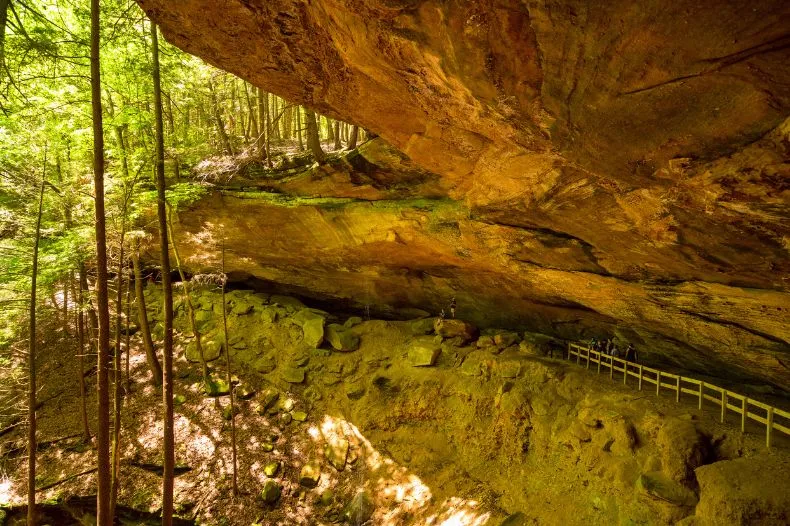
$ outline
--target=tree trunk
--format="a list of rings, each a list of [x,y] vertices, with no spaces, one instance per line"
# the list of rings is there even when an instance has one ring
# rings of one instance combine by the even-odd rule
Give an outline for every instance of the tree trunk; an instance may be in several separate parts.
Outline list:
[[[314,112],[307,110],[305,113],[305,117],[307,137],[307,142],[316,162],[323,163],[326,157],[321,147],[316,117]]]
[[[190,325],[195,340],[196,348],[201,364],[204,383],[207,387],[210,379],[208,366],[204,356],[201,340],[201,336],[196,323],[194,306],[192,302],[190,290],[190,284],[185,275],[182,268],[177,245],[175,241],[174,231],[172,221],[172,209],[169,207],[168,220],[168,227],[170,235],[170,243],[172,247],[175,260],[175,265],[180,277],[184,294],[184,298],[187,308]]]
[[[37,388],[36,383],[36,344],[37,340],[36,331],[36,299],[39,243],[43,210],[43,200],[46,177],[46,150],[45,150],[41,184],[34,240],[31,279],[31,290],[29,316],[28,384],[28,482],[27,486],[28,496],[27,525],[35,526],[36,522],[35,494],[36,464],[36,455],[37,447],[36,432],[37,428],[36,411],[37,402],[36,397]]]
[[[120,461],[120,443],[122,396],[121,339],[123,294],[124,249],[126,230],[126,204],[124,204],[122,211],[119,254],[118,258],[117,277],[116,312],[115,342],[113,356],[114,415],[113,422],[112,452],[111,456],[112,462],[111,485],[110,516],[115,517],[119,481]]]
[[[290,140],[292,138],[293,122],[293,115],[292,108],[287,107],[282,110],[282,139],[286,140]],[[277,108],[275,104],[273,109],[276,115]]]
[[[266,136],[265,141],[265,150],[268,168],[273,168],[270,151],[272,132],[273,132],[271,118],[271,107],[269,104],[269,94],[259,90],[259,94],[263,93],[265,110],[265,132]]]
[[[209,80],[208,84],[211,97],[211,103],[215,121],[222,143],[225,152],[231,155],[234,154],[230,139],[225,129],[225,126],[222,119],[220,109],[213,84],[211,80]]]
[[[87,392],[85,383],[84,370],[85,332],[85,316],[84,312],[85,304],[85,293],[88,287],[84,262],[80,262],[79,275],[78,317],[77,319],[78,337],[78,357],[79,367],[78,376],[81,404],[81,413],[83,428],[82,442],[88,444],[91,438],[88,416],[87,405]]]
[[[304,144],[302,134],[301,107],[297,105],[295,109],[296,111],[296,129],[298,138],[299,150],[304,152]]]
[[[131,391],[130,366],[130,336],[131,300],[131,287],[132,275],[126,282],[126,311],[127,315],[125,321],[125,347],[126,351],[125,384],[125,391],[128,395]]]
[[[266,119],[266,108],[263,99],[265,95],[261,88],[255,88],[255,94],[257,114],[257,121],[259,124],[256,147],[260,150],[265,148],[266,141],[269,133],[267,128]]]
[[[341,132],[340,128],[341,124],[339,121],[335,121],[334,126],[335,126],[334,135],[334,150],[336,151],[342,149],[341,136]]]
[[[108,293],[108,282],[104,193],[104,150],[100,70],[100,0],[91,0],[91,89],[93,132],[93,162],[94,178],[97,287],[98,325],[98,364],[97,381],[98,403],[97,452],[98,473],[97,480],[97,526],[112,526],[113,519],[110,515],[110,496],[111,470],[109,454],[110,424],[110,408],[108,374],[110,363],[109,341],[110,337],[109,331],[110,327]]]
[[[238,495],[237,470],[237,456],[236,433],[235,417],[234,394],[234,390],[232,382],[232,374],[229,347],[229,341],[227,321],[227,307],[225,299],[225,289],[227,278],[225,271],[225,255],[224,232],[223,234],[221,253],[222,269],[222,297],[223,323],[224,344],[225,348],[227,376],[227,381],[230,393],[229,399],[231,420],[232,468],[232,488],[234,497]]]
[[[162,116],[160,75],[157,27],[152,21],[151,26],[153,65],[153,82],[155,113],[157,206],[160,240],[162,282],[164,299],[163,396],[164,411],[163,420],[163,481],[162,522],[163,526],[172,526],[173,518],[174,470],[175,464],[174,439],[173,376],[173,319],[172,286],[170,278],[170,269],[167,224],[164,163],[164,146]]]
[[[10,4],[10,0],[0,0],[0,66],[4,65],[5,47],[4,49],[5,39],[5,31],[7,23],[8,9]]]
[[[351,130],[350,136],[347,145],[347,150],[352,150],[356,148],[357,144],[359,127],[356,125],[354,125]]]
[[[257,121],[256,116],[255,108],[253,106],[252,99],[250,96],[247,83],[244,80],[243,82],[245,97],[247,104],[249,119],[248,118],[250,133],[251,136],[257,138],[259,135],[259,130]],[[249,137],[248,140],[249,143]]]
[[[146,303],[143,288],[143,283],[141,268],[139,258],[139,242],[136,241],[136,245],[132,250],[132,258],[134,273],[135,294],[137,303],[138,318],[147,362],[152,375],[152,381],[154,386],[158,387],[162,385],[162,370],[156,355],[148,321]]]
[[[325,117],[327,128],[327,140],[330,141],[334,141],[335,139],[335,135],[333,129],[333,124],[330,118],[329,117]]]

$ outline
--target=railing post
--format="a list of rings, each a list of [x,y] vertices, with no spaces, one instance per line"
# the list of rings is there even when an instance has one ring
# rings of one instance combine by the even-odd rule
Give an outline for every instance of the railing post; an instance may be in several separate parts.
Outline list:
[[[613,360],[613,356],[609,355],[610,365],[609,363],[610,369],[610,379],[613,379],[614,364]]]
[[[643,367],[640,363],[640,365],[638,365],[639,370],[639,374],[638,389],[640,392],[642,390],[643,374]]]
[[[676,403],[680,403],[681,385],[681,377],[679,374],[676,379]]]
[[[722,389],[721,394],[721,411],[720,422],[723,423],[725,422],[726,411],[727,407],[727,394],[726,390]]]
[[[698,409],[702,411],[702,407],[704,396],[704,387],[705,383],[701,381],[699,385],[699,390]]]
[[[570,362],[571,359],[571,344],[569,341],[568,344],[567,358]]]
[[[661,370],[657,371],[656,386],[656,396],[659,396],[661,383]]]
[[[587,351],[586,362],[586,369],[588,369],[589,371],[590,361],[590,350],[588,347]]]
[[[602,357],[601,353],[596,351],[597,357],[597,373],[600,374],[601,368]]]
[[[623,363],[624,374],[623,379],[623,384],[626,385],[627,383],[628,367],[628,363],[629,362],[625,361]]]
[[[576,354],[577,358],[577,365],[581,365],[580,364],[581,353],[580,353],[577,348]]]
[[[742,399],[742,404],[741,427],[741,432],[745,434],[745,430],[748,408],[748,397],[744,396]]]
[[[774,408],[769,406],[767,415],[766,440],[766,447],[769,448],[771,447],[771,442],[773,423],[773,418]]]

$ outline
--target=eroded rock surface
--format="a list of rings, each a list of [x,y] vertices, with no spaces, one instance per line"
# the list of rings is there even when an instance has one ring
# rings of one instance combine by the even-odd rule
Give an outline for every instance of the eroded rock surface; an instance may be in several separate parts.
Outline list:
[[[344,199],[329,202],[252,200],[213,197],[181,219],[185,244],[220,223],[227,228],[231,270],[360,306],[418,307],[436,312],[456,295],[463,315],[482,326],[518,326],[564,338],[617,332],[645,350],[661,353],[688,368],[762,378],[790,389],[788,213],[790,69],[789,3],[777,0],[725,4],[716,1],[588,4],[577,0],[520,2],[515,0],[470,2],[237,0],[138,0],[173,43],[270,91],[373,130],[410,157],[417,166],[394,154],[379,162],[381,169],[361,181],[343,172],[324,170],[308,180],[287,180],[278,187],[289,195]],[[422,196],[435,200],[429,203],[403,201]]]

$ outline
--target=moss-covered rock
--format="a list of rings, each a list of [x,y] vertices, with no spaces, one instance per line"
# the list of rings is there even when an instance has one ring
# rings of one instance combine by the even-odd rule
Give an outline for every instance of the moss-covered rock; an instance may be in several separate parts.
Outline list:
[[[311,488],[313,488],[317,486],[321,476],[321,471],[319,463],[316,461],[311,461],[304,465],[300,472],[299,481],[300,485]]]
[[[360,337],[347,329],[343,326],[338,324],[331,324],[326,328],[325,337],[326,339],[335,350],[343,352],[349,352],[357,350],[360,344]]]
[[[264,502],[268,504],[273,504],[280,498],[281,494],[281,486],[277,482],[272,479],[268,479],[264,484],[264,486],[261,492],[261,497]]]
[[[325,321],[323,317],[319,317],[317,318],[312,318],[304,322],[302,326],[303,332],[304,343],[312,347],[318,347],[323,343],[324,337],[324,325]]]
[[[441,351],[441,344],[436,342],[432,337],[425,336],[416,338],[409,343],[408,352],[408,359],[410,364],[416,367],[427,366],[433,366]]]
[[[203,358],[208,362],[216,360],[220,357],[223,347],[223,343],[220,337],[214,338],[201,338],[201,346],[203,353]],[[196,342],[194,340],[188,344],[185,351],[185,356],[188,361],[195,363],[200,363],[200,355],[198,351]]]

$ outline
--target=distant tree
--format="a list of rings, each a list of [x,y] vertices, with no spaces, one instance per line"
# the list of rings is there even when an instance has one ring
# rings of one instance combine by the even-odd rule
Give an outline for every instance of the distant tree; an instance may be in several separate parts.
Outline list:
[[[347,143],[347,149],[352,150],[356,148],[357,144],[359,128],[356,124],[351,129],[350,136]]]
[[[316,117],[314,112],[308,110],[305,112],[305,116],[307,139],[307,144],[315,159],[319,163],[324,163],[326,156],[321,147],[318,128],[316,121]]]

